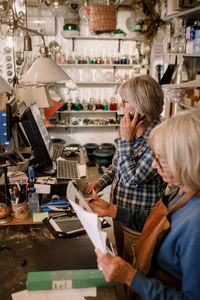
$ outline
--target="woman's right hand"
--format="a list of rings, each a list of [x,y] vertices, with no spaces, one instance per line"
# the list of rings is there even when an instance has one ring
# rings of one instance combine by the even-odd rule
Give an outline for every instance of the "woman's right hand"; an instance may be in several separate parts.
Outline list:
[[[95,190],[97,194],[102,188],[101,185],[99,183],[95,182],[90,182],[86,184],[84,188],[84,193],[87,194],[91,194],[93,190]]]
[[[117,217],[116,216],[117,210],[117,206],[113,204],[106,201],[99,197],[98,196],[95,191],[93,191],[92,196],[92,198],[85,199],[94,213],[98,214],[99,217],[103,217],[107,216],[113,218]]]

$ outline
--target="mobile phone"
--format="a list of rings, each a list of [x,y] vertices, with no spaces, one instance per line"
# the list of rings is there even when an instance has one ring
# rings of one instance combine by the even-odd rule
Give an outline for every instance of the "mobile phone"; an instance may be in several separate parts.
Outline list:
[[[137,122],[138,124],[141,120],[145,119],[145,115],[141,114],[139,114]],[[135,109],[131,112],[130,113],[130,117],[131,121],[132,121],[135,115],[136,111]]]

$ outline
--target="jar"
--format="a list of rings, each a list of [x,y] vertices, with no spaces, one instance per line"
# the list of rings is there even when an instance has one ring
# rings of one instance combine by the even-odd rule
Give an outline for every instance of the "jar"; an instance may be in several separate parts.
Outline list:
[[[98,99],[96,103],[96,109],[102,109],[101,99]]]
[[[82,106],[84,111],[88,110],[88,105],[86,100],[84,98],[82,101]]]
[[[70,97],[67,104],[67,111],[71,111],[72,107],[72,99]]]
[[[101,57],[97,57],[97,62],[95,63],[99,64],[102,64],[103,62]]]
[[[89,56],[86,56],[85,60],[85,64],[90,64],[91,62],[91,61]]]
[[[97,110],[96,109],[95,99],[94,98],[90,98],[90,101],[88,105],[88,110],[93,111]]]
[[[73,105],[73,109],[76,111],[81,111],[83,108],[82,103],[81,105],[79,97],[76,97],[75,99],[75,103]]]
[[[105,98],[103,101],[102,108],[105,112],[106,111],[108,110],[108,102]]]
[[[96,57],[92,57],[91,62],[91,64],[96,64],[97,62],[97,61]]]
[[[126,55],[123,55],[121,59],[121,64],[127,64],[127,59]]]
[[[114,97],[111,97],[110,104],[110,110],[114,111],[117,110],[117,103]]]
[[[84,64],[85,62],[84,58],[82,57],[84,56],[80,56],[79,60],[79,64]]]

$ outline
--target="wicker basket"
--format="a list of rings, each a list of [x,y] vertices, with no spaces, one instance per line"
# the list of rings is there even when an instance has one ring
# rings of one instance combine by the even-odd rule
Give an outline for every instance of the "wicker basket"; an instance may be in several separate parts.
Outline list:
[[[96,33],[109,32],[115,31],[116,27],[116,10],[114,5],[92,5],[90,9],[90,29],[91,31]]]

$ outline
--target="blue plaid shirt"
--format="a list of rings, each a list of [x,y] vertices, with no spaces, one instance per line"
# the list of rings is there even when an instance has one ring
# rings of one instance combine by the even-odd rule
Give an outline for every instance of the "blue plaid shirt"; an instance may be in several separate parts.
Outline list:
[[[112,163],[108,170],[98,181],[98,182],[103,188],[112,183],[111,192],[111,202],[123,207],[133,207],[136,209],[144,209],[151,210],[155,203],[165,194],[166,185],[156,170],[151,167],[154,156],[152,150],[148,144],[148,138],[151,131],[154,127],[162,121],[161,116],[153,121],[146,129],[143,134],[139,137],[129,141],[121,140],[119,142],[118,148],[115,152]]]

